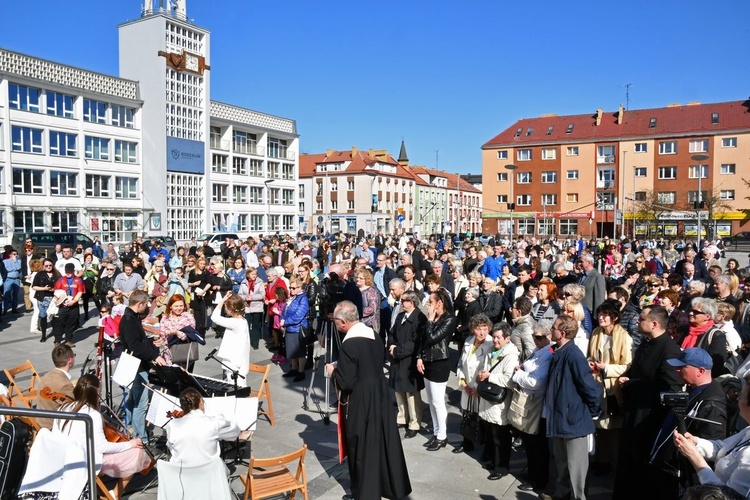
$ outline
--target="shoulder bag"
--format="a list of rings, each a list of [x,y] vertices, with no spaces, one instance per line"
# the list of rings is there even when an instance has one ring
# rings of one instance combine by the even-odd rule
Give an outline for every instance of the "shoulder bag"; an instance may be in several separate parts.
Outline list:
[[[524,433],[534,435],[538,433],[544,399],[542,395],[535,395],[526,393],[517,386],[513,390],[512,398],[509,409],[508,420],[511,425],[518,430]]]
[[[501,403],[506,399],[508,392],[508,388],[490,382],[489,378],[478,383],[476,390],[481,398],[489,402],[496,404]],[[492,372],[497,365],[502,361],[503,357],[500,357],[492,366],[488,372]]]
[[[478,413],[479,405],[479,399],[473,396],[469,396],[469,400],[467,404],[467,409],[463,410],[460,431],[462,436],[476,444],[481,445],[485,443],[485,434],[483,429],[481,420]]]

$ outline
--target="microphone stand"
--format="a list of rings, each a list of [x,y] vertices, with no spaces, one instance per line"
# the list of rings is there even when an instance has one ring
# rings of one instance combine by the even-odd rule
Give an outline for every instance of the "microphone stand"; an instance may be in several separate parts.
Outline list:
[[[234,369],[226,364],[220,359],[215,357],[215,353],[213,351],[206,356],[206,360],[211,359],[217,362],[229,371],[230,371],[235,393],[236,395],[238,391],[238,378],[246,379],[246,377],[239,374],[239,371]],[[243,461],[240,445],[239,435],[235,441],[235,456],[233,460],[233,464],[238,464],[249,465],[249,462]]]

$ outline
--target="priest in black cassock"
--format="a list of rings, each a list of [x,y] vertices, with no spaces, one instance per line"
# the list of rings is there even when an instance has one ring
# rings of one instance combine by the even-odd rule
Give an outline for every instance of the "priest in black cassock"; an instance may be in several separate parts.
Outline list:
[[[382,341],[374,331],[359,321],[359,316],[356,306],[348,301],[343,301],[334,309],[333,320],[338,330],[344,335],[337,363],[326,365],[327,374],[332,377],[341,394],[339,400],[345,416],[344,427],[352,489],[352,495],[344,495],[344,499],[368,500],[381,498],[396,499],[404,498],[411,493],[411,487],[392,404],[390,393],[383,371],[384,353]]]

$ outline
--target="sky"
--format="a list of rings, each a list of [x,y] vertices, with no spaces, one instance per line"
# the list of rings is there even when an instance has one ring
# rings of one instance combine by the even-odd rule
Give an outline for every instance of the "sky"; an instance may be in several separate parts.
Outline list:
[[[403,138],[411,164],[461,173],[481,173],[481,145],[520,119],[548,113],[567,114],[594,113],[598,106],[609,112],[626,103],[626,84],[631,83],[629,109],[662,107],[672,103],[733,101],[750,97],[750,26],[747,22],[750,6],[747,0],[708,2],[693,0],[633,0],[626,2],[592,0],[516,2],[497,0],[404,0],[350,1],[330,0],[240,1],[187,0],[187,14],[193,23],[211,31],[211,99],[296,120],[302,153],[319,153],[329,149],[386,149],[396,157]],[[141,0],[37,0],[30,2],[2,0],[3,28],[0,32],[0,47],[103,73],[118,75],[118,24],[139,17]]]

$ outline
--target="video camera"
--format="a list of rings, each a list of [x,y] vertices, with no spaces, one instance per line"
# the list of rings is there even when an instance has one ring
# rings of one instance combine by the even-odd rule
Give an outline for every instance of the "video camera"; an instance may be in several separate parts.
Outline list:
[[[343,289],[344,283],[340,278],[337,273],[331,272],[322,280],[320,288],[319,296],[321,307],[321,314],[324,319],[328,317],[329,314],[332,314],[337,304],[343,300]]]
[[[686,429],[685,418],[687,414],[689,398],[688,392],[660,392],[660,401],[662,406],[672,409],[677,419],[678,426],[678,430],[681,434],[685,434],[687,431]]]

